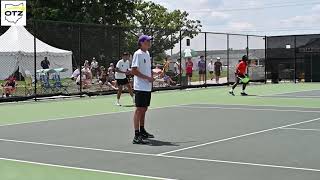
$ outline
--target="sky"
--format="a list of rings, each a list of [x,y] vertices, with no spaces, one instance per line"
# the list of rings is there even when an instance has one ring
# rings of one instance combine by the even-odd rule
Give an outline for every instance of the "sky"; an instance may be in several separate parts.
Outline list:
[[[185,10],[190,13],[190,18],[201,20],[203,27],[202,31],[228,32],[250,34],[267,35],[303,34],[320,33],[320,0],[151,0],[154,2],[161,4],[170,10],[177,9]]]
[[[282,35],[303,34],[320,34],[320,0],[151,0],[154,2],[163,5],[171,11],[175,9],[185,10],[190,14],[190,18],[200,20],[203,26],[202,31],[235,33],[268,36]],[[207,50],[226,50],[226,36],[220,35],[207,35]],[[230,36],[230,48],[235,49],[246,49],[247,37],[234,36]],[[191,49],[202,51],[204,50],[204,35],[201,34],[191,40]],[[262,38],[249,37],[249,49],[263,49],[265,44],[264,39]],[[177,44],[173,50],[173,54],[179,52],[179,45]],[[186,41],[183,40],[182,45],[182,49],[186,48]]]

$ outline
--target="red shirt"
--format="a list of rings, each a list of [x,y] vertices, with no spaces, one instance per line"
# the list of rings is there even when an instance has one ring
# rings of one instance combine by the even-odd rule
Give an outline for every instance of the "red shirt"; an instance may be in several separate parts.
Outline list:
[[[247,70],[248,65],[247,64],[245,61],[242,61],[237,65],[236,70],[236,74],[243,75],[245,75]]]
[[[193,69],[193,62],[187,62],[186,65],[186,73],[192,73]]]

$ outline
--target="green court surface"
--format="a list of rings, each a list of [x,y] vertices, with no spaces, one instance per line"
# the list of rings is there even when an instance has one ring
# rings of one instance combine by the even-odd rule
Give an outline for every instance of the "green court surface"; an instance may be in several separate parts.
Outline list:
[[[152,100],[152,106],[149,108],[156,108],[169,107],[178,105],[199,104],[239,105],[261,106],[315,108],[320,108],[320,98],[272,98],[268,97],[273,95],[305,91],[320,90],[320,84],[315,83],[311,84],[291,84],[287,84],[263,85],[252,85],[248,87],[247,92],[252,96],[244,97],[240,97],[240,86],[236,90],[236,96],[234,97],[228,94],[229,87],[220,87],[196,89],[159,92],[153,93]],[[121,101],[129,107],[119,107],[115,106],[115,95],[110,96],[78,98],[77,99],[44,101],[36,102],[26,102],[3,104],[0,105],[0,125],[4,125],[53,120],[62,120],[67,118],[88,117],[94,115],[98,115],[109,114],[117,112],[126,112],[131,111],[135,108],[128,106],[133,104],[131,98],[126,94]],[[89,169],[58,167],[42,164],[34,164],[18,161],[6,160],[4,159],[0,161],[0,179],[3,180],[68,180],[98,180],[102,179],[123,180],[138,180],[148,179],[148,177],[136,176],[128,174],[117,174],[110,172],[95,171]]]
[[[23,180],[21,179],[28,180],[90,180],[106,179],[115,180],[146,180],[151,178],[136,177],[128,175],[118,175],[110,173],[98,172],[91,171],[87,170],[78,170],[60,167],[52,167],[44,165],[36,165],[27,163],[15,162],[11,161],[1,160],[0,163],[0,179],[5,180]]]

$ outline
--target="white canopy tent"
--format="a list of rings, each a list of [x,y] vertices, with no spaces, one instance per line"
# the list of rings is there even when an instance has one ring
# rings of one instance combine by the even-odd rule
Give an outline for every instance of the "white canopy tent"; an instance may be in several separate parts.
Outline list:
[[[34,74],[34,36],[30,33],[22,26],[11,26],[0,38],[0,79],[2,80],[8,78],[12,74],[19,68],[19,72],[24,75],[27,70],[33,74]],[[70,77],[72,73],[72,52],[56,48],[49,45],[45,43],[38,39],[36,39],[36,54],[37,64],[36,68],[41,70],[41,62],[46,56],[50,62],[50,68],[67,68],[68,71],[61,73],[61,77]]]

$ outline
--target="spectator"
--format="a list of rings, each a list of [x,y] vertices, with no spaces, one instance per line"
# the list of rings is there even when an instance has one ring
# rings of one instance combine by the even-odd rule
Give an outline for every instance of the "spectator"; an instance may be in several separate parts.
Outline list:
[[[190,57],[187,58],[186,67],[186,74],[188,82],[188,85],[191,85],[191,80],[193,73],[193,65],[192,58]]]
[[[199,75],[199,83],[202,83],[203,80],[203,84],[205,82],[206,68],[206,63],[204,57],[205,56],[200,56],[200,60],[198,61]]]
[[[71,78],[72,80],[76,80],[78,77],[79,75],[80,77],[80,68],[79,67],[72,73]]]
[[[222,69],[222,63],[220,61],[220,57],[217,57],[217,61],[214,63],[215,75],[216,79],[216,83],[219,84],[219,80],[221,75]]]
[[[80,85],[80,81],[82,85],[83,90],[84,89],[88,89],[90,88],[92,83],[91,84],[92,80],[90,78],[91,74],[90,76],[91,72],[90,71],[86,71],[84,67],[82,70],[82,79],[80,75],[79,74],[76,80],[77,85]]]
[[[90,64],[88,60],[85,60],[84,65],[84,67],[86,67],[90,69]]]
[[[43,61],[41,61],[41,65],[42,69],[49,69],[50,67],[50,63],[47,57],[46,58],[45,56]]]
[[[91,70],[93,78],[94,78],[98,79],[99,75],[99,66],[98,62],[97,62],[95,57],[93,57],[91,64]]]
[[[101,68],[101,72],[100,76],[99,81],[100,90],[102,91],[103,85],[106,85],[114,90],[118,90],[119,89],[115,87],[110,80],[108,76],[108,72],[106,70],[102,65]]]
[[[163,80],[168,86],[175,85],[176,85],[176,81],[172,80],[172,78],[164,73],[164,71],[160,69],[159,65],[158,64],[154,70],[153,68],[153,73],[155,76],[156,74],[155,79],[163,79]]]
[[[94,84],[92,80],[92,74],[91,69],[89,63],[89,62],[87,59],[84,64],[84,66],[82,70],[86,76],[87,81],[90,81],[91,84]]]
[[[1,85],[3,88],[3,92],[2,97],[10,97],[14,92],[15,94],[16,88],[16,81],[14,77],[10,77],[5,81],[7,82],[3,85]]]
[[[115,68],[113,63],[110,63],[109,67],[107,73],[108,71],[108,77],[110,82],[112,82],[112,85],[115,86],[116,86],[115,73]]]
[[[213,80],[214,76],[214,64],[212,59],[208,65],[208,70],[210,74],[211,78],[211,82]]]
[[[178,76],[183,73],[183,71],[182,67],[180,63],[181,60],[179,58],[176,63],[175,62],[174,67],[175,75]]]
[[[167,56],[164,61],[163,70],[163,71],[165,75],[169,70],[171,59],[171,57],[169,56]]]

